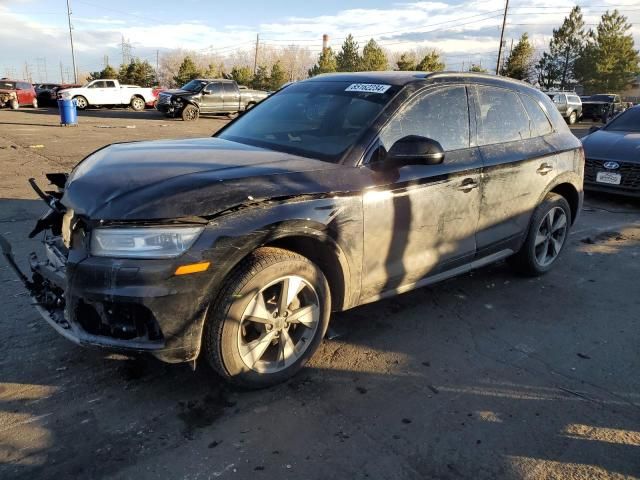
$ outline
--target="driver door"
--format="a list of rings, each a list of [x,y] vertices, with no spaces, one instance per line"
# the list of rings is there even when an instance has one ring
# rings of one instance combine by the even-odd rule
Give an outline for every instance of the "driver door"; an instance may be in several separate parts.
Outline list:
[[[479,217],[481,190],[480,186],[481,156],[470,138],[475,138],[475,122],[470,120],[467,90],[464,85],[443,87],[420,93],[406,104],[383,129],[379,137],[378,151],[387,152],[396,141],[408,135],[418,135],[438,141],[446,152],[443,163],[435,165],[402,165],[385,169],[384,160],[369,163],[362,167],[373,170],[372,176],[378,179],[377,184],[363,194],[364,226],[364,250],[362,291],[363,299],[370,299],[390,291],[401,292],[428,277],[465,265],[473,260],[476,250],[475,236]]]
[[[201,112],[206,113],[212,113],[224,111],[223,91],[222,82],[211,82],[203,89],[200,107]]]

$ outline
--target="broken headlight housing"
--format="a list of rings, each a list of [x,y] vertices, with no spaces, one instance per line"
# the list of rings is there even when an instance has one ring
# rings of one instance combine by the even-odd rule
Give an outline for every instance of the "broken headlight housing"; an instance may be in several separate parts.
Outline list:
[[[203,226],[193,227],[186,227],[173,226],[169,227],[105,228],[97,228],[92,232],[91,243],[91,254],[95,256],[123,258],[172,258],[180,255],[190,248],[197,239],[204,228]]]

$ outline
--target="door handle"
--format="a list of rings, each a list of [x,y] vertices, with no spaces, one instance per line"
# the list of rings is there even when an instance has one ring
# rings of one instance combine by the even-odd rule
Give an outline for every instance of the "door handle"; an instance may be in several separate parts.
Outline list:
[[[479,184],[476,182],[471,178],[466,178],[457,188],[457,189],[466,193],[469,192],[474,189],[479,187]]]
[[[544,163],[540,165],[540,166],[536,171],[537,173],[541,175],[545,175],[553,170],[553,167],[546,163]]]

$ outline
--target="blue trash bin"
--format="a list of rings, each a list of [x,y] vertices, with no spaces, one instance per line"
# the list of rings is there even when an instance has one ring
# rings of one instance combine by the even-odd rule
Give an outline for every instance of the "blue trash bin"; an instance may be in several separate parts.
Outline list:
[[[60,126],[76,126],[78,122],[77,117],[76,99],[59,99],[57,100],[60,116]]]

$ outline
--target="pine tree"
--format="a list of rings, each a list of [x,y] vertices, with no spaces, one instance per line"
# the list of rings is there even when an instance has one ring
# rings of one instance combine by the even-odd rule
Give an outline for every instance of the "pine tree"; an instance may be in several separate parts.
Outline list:
[[[419,71],[434,72],[443,71],[445,68],[445,64],[441,59],[440,55],[437,51],[433,50],[426,54],[420,62],[416,65],[415,69]]]
[[[203,76],[210,79],[216,78],[220,78],[224,77],[224,64],[221,63],[219,64],[212,63],[208,65],[207,69],[204,73]]]
[[[323,50],[319,56],[318,62],[308,71],[309,78],[320,74],[336,72],[337,70],[337,64],[336,57],[331,48],[328,47]]]
[[[575,62],[583,49],[586,40],[585,25],[581,11],[580,6],[575,6],[571,11],[569,17],[565,18],[560,28],[553,30],[553,37],[550,43],[550,54],[554,59],[557,64],[560,71],[559,85],[561,90],[567,89],[573,82],[573,73]]]
[[[361,71],[362,60],[359,54],[359,46],[350,33],[343,43],[341,51],[338,54],[336,58],[337,64],[337,71],[342,72],[352,72]]]
[[[487,70],[480,65],[475,63],[471,65],[468,70],[470,72],[483,73],[487,73]]]
[[[274,91],[279,89],[287,80],[286,73],[282,67],[279,61],[278,61],[272,65],[268,83],[268,90]]]
[[[108,65],[101,71],[93,72],[89,74],[88,80],[90,81],[98,79],[115,79],[118,77],[118,73],[112,66]]]
[[[558,58],[545,51],[534,67],[538,82],[541,88],[545,90],[550,90],[558,87],[562,73],[561,66],[558,61]]]
[[[240,85],[248,86],[252,80],[253,74],[251,70],[248,66],[243,66],[239,67],[235,65],[232,69],[231,74],[232,78]]]
[[[196,78],[202,76],[202,72],[198,68],[190,56],[186,56],[183,61],[179,68],[178,72],[173,78],[174,82],[179,86],[181,86]]]
[[[398,70],[403,71],[412,71],[416,70],[416,62],[414,54],[410,52],[406,52],[401,55],[400,59],[396,62]]]
[[[640,57],[638,52],[635,48],[633,37],[629,31],[632,25],[627,22],[627,18],[615,10],[611,13],[607,12],[602,16],[596,32],[590,31],[589,37],[580,57],[575,63],[575,74],[588,92],[619,92],[640,72]]]
[[[361,63],[361,67],[363,71],[380,71],[387,70],[388,64],[387,56],[382,48],[371,38],[368,43],[364,46]]]
[[[524,32],[509,56],[500,73],[505,76],[520,80],[529,81],[531,74],[534,49],[529,41],[527,32]]]
[[[262,65],[257,68],[255,75],[254,75],[250,85],[252,88],[260,90],[269,90],[269,77],[267,67]]]

